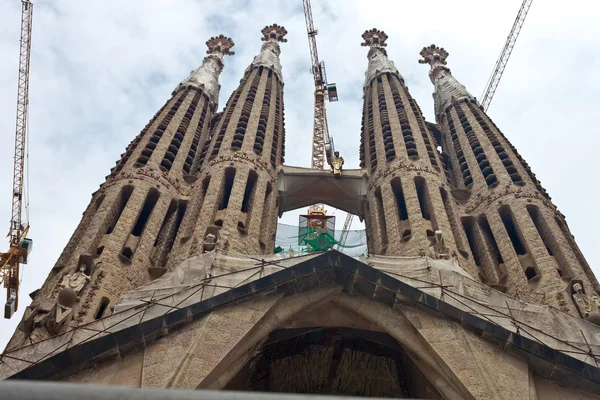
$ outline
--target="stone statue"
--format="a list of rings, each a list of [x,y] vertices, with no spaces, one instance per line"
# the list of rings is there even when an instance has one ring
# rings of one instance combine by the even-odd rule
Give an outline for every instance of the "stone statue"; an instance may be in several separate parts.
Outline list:
[[[575,282],[572,286],[572,296],[575,303],[582,317],[582,318],[586,319],[591,313],[596,313],[600,312],[600,302],[597,295],[590,296],[584,293],[581,283]]]
[[[216,242],[216,237],[214,234],[210,233],[208,233],[205,238],[205,244],[215,244]]]
[[[443,237],[443,232],[440,230],[436,230],[432,239],[430,239],[432,243],[429,248],[429,256],[435,259],[450,259],[449,250],[445,245],[445,241]]]
[[[86,284],[90,279],[90,276],[85,274],[85,270],[86,266],[82,264],[77,272],[70,274],[65,275],[61,284],[61,287],[65,288],[69,288],[75,291],[78,296],[79,294]]]
[[[344,159],[340,156],[338,151],[336,151],[333,158],[331,162],[331,169],[334,174],[334,177],[338,178],[342,176],[341,175],[342,167],[344,163]]]
[[[214,250],[218,241],[217,235],[209,231],[210,232],[207,232],[204,238],[203,247],[203,253],[205,253]]]

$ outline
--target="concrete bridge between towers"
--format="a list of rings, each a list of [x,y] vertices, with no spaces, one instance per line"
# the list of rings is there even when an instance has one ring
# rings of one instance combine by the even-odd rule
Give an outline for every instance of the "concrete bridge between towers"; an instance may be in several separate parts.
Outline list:
[[[366,169],[344,169],[341,177],[336,178],[330,171],[288,166],[283,166],[279,169],[278,180],[278,193],[279,201],[278,212],[280,217],[285,212],[319,203],[323,203],[327,205],[357,215],[362,222],[366,212],[366,198],[368,177]]]

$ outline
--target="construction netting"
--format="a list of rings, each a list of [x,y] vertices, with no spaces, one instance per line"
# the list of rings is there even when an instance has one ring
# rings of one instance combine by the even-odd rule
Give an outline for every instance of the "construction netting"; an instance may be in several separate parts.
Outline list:
[[[367,239],[365,230],[348,230],[345,240],[342,240],[342,230],[336,230],[329,228],[325,230],[301,227],[279,223],[277,227],[275,250],[276,253],[302,253],[335,249],[350,256],[358,256],[367,254]]]

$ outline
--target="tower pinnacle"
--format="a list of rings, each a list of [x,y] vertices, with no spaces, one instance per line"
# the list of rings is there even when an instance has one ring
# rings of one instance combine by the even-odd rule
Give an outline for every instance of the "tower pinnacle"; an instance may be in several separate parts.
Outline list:
[[[226,55],[232,55],[236,54],[231,49],[235,45],[232,39],[221,34],[216,37],[211,37],[206,43],[208,48],[206,52],[208,54],[203,60],[202,65],[195,70],[192,70],[189,76],[181,82],[173,92],[174,94],[183,88],[193,87],[202,89],[216,107],[218,100],[220,85],[218,79],[224,67],[223,58]]]
[[[435,104],[436,119],[439,119],[443,113],[446,107],[454,101],[467,98],[475,101],[475,97],[470,94],[462,84],[453,77],[450,70],[446,65],[446,60],[449,54],[445,49],[432,44],[423,48],[420,53],[422,58],[417,61],[421,64],[429,64],[430,68],[429,77],[435,87],[435,91],[433,95]]]
[[[264,27],[261,31],[263,35],[262,41],[271,42],[287,42],[287,40],[284,36],[287,34],[287,30],[282,26],[276,24],[272,24],[272,25]]]
[[[384,31],[375,28],[365,31],[361,36],[364,40],[360,46],[371,47],[367,55],[369,62],[365,78],[365,86],[378,74],[381,73],[390,72],[396,74],[403,80],[403,78],[400,74],[392,61],[388,57],[385,48],[387,45],[386,41],[389,37]]]
[[[420,53],[423,58],[417,61],[421,64],[429,64],[431,67],[429,74],[431,80],[434,82],[434,78],[437,73],[441,71],[446,71],[450,74],[450,69],[444,66],[447,64],[446,59],[450,54],[444,49],[433,44],[423,48]]]
[[[282,80],[281,64],[280,63],[279,56],[281,52],[279,42],[287,42],[285,35],[287,34],[287,30],[282,26],[275,24],[264,27],[261,32],[264,36],[260,39],[264,42],[261,47],[261,51],[259,55],[255,56],[251,66],[263,66],[267,68],[271,68],[279,77]]]

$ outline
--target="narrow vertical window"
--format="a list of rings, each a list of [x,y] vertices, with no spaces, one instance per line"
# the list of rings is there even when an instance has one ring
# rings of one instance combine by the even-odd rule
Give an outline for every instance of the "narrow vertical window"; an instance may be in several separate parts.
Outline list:
[[[262,215],[260,223],[261,223],[260,230],[260,237],[259,235],[261,247],[266,247],[266,236],[268,233],[268,227],[270,226],[269,213],[271,209],[271,200],[272,186],[270,182],[268,182],[266,187],[265,198],[263,205]]]
[[[104,296],[101,300],[97,311],[95,317],[96,320],[101,319],[104,315],[110,303],[109,299],[105,297]]]
[[[527,205],[526,208],[544,244],[547,249],[549,255],[553,256],[556,252],[556,244],[554,239],[551,234],[548,226],[543,218],[540,214],[539,209],[535,206],[531,205]]]
[[[400,178],[396,177],[391,181],[391,185],[393,193],[395,197],[399,218],[401,221],[408,220],[408,213],[403,191],[401,183]]]
[[[426,182],[423,177],[417,176],[414,180],[418,199],[420,206],[422,217],[426,220],[431,221],[433,231],[437,230],[438,228],[432,203]]]
[[[253,204],[256,188],[256,183],[258,178],[258,174],[255,171],[251,170],[248,175],[247,181],[241,208],[242,213],[246,213],[245,221],[238,221],[238,228],[242,230],[244,234],[247,233],[249,224],[251,219],[251,212],[253,208]],[[244,218],[243,216],[240,218]]]
[[[512,212],[508,206],[503,206],[499,208],[499,213],[505,228],[509,236],[514,249],[517,255],[525,255],[527,252],[521,237],[517,229],[514,218]]]
[[[478,227],[475,217],[463,217],[462,220],[463,226],[475,263],[479,269],[479,278],[484,283],[496,283],[500,280],[498,278],[500,275],[498,266],[490,259],[487,248],[486,243],[485,233],[481,231],[481,226]]]
[[[377,216],[379,220],[380,229],[381,233],[381,253],[384,254],[386,250],[388,243],[387,227],[386,222],[383,201],[382,197],[381,188],[378,187],[375,192],[376,203],[377,209]]]
[[[527,205],[526,208],[536,228],[541,239],[547,250],[549,255],[555,257],[557,262],[557,270],[560,276],[573,276],[572,272],[569,266],[569,262],[564,255],[564,254],[546,221],[538,208],[533,205]]]
[[[458,250],[465,256],[467,255],[464,247],[462,237],[460,233],[458,224],[449,199],[448,195],[445,189],[440,188],[440,193],[444,206],[447,217],[449,221],[454,238]]]
[[[257,173],[254,171],[250,171],[247,179],[246,186],[243,199],[241,211],[244,212],[248,212],[250,204],[254,194],[256,184],[258,177]]]
[[[132,235],[140,237],[143,232],[147,222],[160,196],[159,192],[155,189],[150,189],[147,196],[141,212],[132,231]]]
[[[476,239],[474,229],[474,217],[462,217],[462,223],[469,245],[471,252],[473,255],[475,263],[478,267],[482,267],[482,251],[479,241]]]
[[[134,188],[128,185],[122,188],[117,201],[116,209],[112,210],[111,214],[114,214],[109,216],[109,221],[107,225],[107,229],[105,233],[108,234],[112,233],[116,225],[130,198]]]
[[[131,261],[139,242],[139,238],[142,234],[146,225],[161,194],[156,189],[152,188],[148,193],[142,209],[139,214],[130,236],[128,238],[121,252],[121,256],[123,256],[126,262]]]
[[[498,246],[486,216],[481,214],[478,219],[478,224],[483,235],[484,239],[491,254],[492,259],[495,263],[495,267],[497,267],[504,262]]]
[[[219,210],[223,210],[227,208],[231,194],[234,182],[236,171],[234,168],[226,168],[224,176],[224,182],[222,190],[221,200],[219,206]]]

